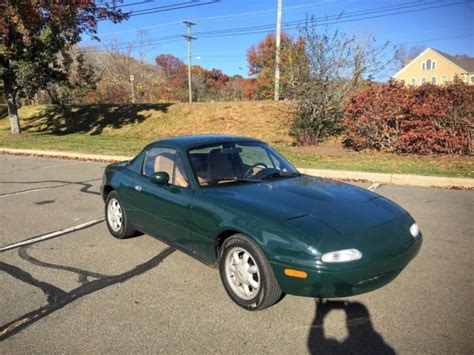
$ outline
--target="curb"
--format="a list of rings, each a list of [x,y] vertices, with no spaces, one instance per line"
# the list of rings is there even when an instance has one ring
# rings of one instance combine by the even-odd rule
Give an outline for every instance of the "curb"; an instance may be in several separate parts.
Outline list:
[[[132,157],[120,156],[88,154],[68,152],[56,151],[29,150],[20,149],[0,148],[0,154],[4,154],[26,156],[31,156],[53,158],[63,159],[80,160],[87,161],[112,162],[110,163],[133,159]]]
[[[444,177],[398,174],[376,173],[336,170],[313,169],[297,169],[302,173],[313,176],[341,180],[352,180],[385,184],[408,186],[444,188],[459,189],[474,189],[474,179],[468,178],[456,178]]]
[[[459,189],[474,189],[474,179],[468,178],[457,178],[399,174],[377,173],[337,170],[297,168],[301,173],[313,176],[346,181],[356,181],[407,186],[428,187]],[[28,150],[18,149],[0,148],[0,154],[45,157],[51,158],[106,162],[117,162],[131,159],[133,157],[106,155],[86,154],[78,153],[55,151]]]

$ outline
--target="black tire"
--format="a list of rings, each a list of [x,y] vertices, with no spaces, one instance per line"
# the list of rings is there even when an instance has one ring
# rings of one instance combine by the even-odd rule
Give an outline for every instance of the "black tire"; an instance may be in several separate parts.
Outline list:
[[[118,195],[115,191],[111,191],[106,197],[105,206],[105,219],[108,229],[112,236],[119,239],[123,239],[134,236],[138,233],[137,232],[129,221],[120,199]],[[117,225],[112,226],[113,222],[108,212],[109,205],[113,204],[118,202],[121,212],[121,219],[120,228],[117,228]]]
[[[265,256],[257,244],[243,234],[235,234],[224,241],[222,246],[219,251],[219,269],[222,282],[229,296],[236,304],[245,309],[251,311],[262,310],[273,305],[281,299],[282,292],[275,277],[272,269]],[[244,291],[234,290],[234,288],[239,288],[238,284],[242,275],[236,276],[238,271],[234,272],[229,269],[226,263],[232,262],[231,259],[234,254],[245,256],[245,252],[249,254],[250,258],[246,265],[257,265],[257,270],[253,281],[258,281],[259,287],[253,290],[257,293],[253,296],[251,295],[244,295],[252,299],[244,299],[237,293]]]

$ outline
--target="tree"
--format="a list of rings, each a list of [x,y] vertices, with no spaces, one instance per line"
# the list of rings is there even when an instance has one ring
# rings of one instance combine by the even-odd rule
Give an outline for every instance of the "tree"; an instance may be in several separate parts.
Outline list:
[[[96,89],[96,85],[99,79],[95,68],[81,51],[78,51],[74,49],[69,52],[74,63],[71,67],[67,80],[56,82],[53,81],[47,84],[45,90],[50,98],[52,103],[62,105],[68,104],[74,102],[81,102],[84,97],[91,91]],[[28,98],[33,98],[29,95],[24,95]]]
[[[17,109],[17,95],[22,91],[31,96],[40,89],[46,89],[51,82],[64,83],[68,80],[73,61],[68,51],[81,40],[81,34],[87,34],[97,41],[97,21],[108,19],[115,23],[125,19],[129,16],[116,7],[118,1],[101,2],[100,6],[93,0],[52,1],[48,0],[5,0],[0,6],[0,33],[3,52],[0,58],[1,63],[0,76],[4,83],[4,89],[6,97],[12,133],[20,133],[20,127]]]
[[[389,43],[378,46],[373,37],[364,42],[337,30],[331,31],[326,23],[321,33],[316,30],[317,24],[314,18],[307,21],[306,25],[301,31],[301,35],[304,41],[306,65],[301,67],[295,76],[295,96],[297,100],[297,111],[296,116],[289,133],[294,137],[297,145],[304,145],[317,144],[330,136],[340,133],[343,126],[343,117],[344,103],[348,96],[365,80],[370,80],[387,64],[381,59]]]
[[[408,48],[404,45],[400,45],[396,47],[394,55],[394,63],[396,67],[396,71],[397,70],[401,69],[406,65],[413,59],[423,52],[425,48],[421,46],[415,46]]]
[[[170,54],[162,54],[155,57],[155,62],[162,72],[165,79],[165,83],[166,91],[162,97],[166,100],[185,100],[187,96],[187,67],[182,60]]]
[[[256,76],[257,81],[259,98],[266,99],[271,99],[274,95],[274,77],[276,44],[275,34],[269,34],[261,41],[256,45],[251,46],[247,52],[247,58],[249,70],[249,74]],[[286,33],[282,33],[281,37],[280,52],[280,75],[281,97],[287,97],[291,96],[293,85],[292,74],[295,70],[299,60],[304,56],[304,45],[301,38],[294,40]]]

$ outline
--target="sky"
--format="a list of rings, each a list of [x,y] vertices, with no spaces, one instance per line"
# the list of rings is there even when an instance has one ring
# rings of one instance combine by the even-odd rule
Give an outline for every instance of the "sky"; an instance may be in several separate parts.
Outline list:
[[[116,24],[106,21],[100,22],[98,28],[99,43],[85,36],[80,45],[102,48],[113,46],[126,53],[131,44],[131,55],[153,63],[156,56],[160,54],[172,54],[187,63],[187,42],[181,35],[186,34],[187,29],[182,21],[191,21],[196,24],[192,28],[193,35],[198,39],[192,41],[192,62],[208,69],[217,68],[229,75],[248,76],[246,53],[249,47],[263,39],[269,33],[276,32],[277,0],[124,0],[122,10],[131,11],[133,15],[126,21]],[[301,25],[296,21],[303,21],[308,17],[327,18],[331,30],[339,30],[363,39],[373,35],[380,45],[387,41],[392,45],[403,44],[407,47],[415,46],[432,47],[452,55],[466,54],[474,57],[474,0],[420,0],[416,1],[404,0],[395,1],[345,0],[283,0],[282,30],[296,37]],[[384,73],[385,79],[394,74],[389,71]],[[341,14],[339,20],[334,19]]]

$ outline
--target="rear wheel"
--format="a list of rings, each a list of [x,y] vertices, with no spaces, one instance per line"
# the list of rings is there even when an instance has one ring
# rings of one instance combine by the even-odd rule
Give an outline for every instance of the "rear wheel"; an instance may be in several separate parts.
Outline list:
[[[115,191],[111,191],[107,196],[105,204],[105,218],[107,225],[109,231],[115,238],[122,239],[136,235],[136,231],[130,223],[127,217],[124,209],[118,195]]]
[[[272,269],[263,253],[257,245],[249,238],[241,234],[237,234],[224,241],[220,250],[219,263],[219,267],[221,279],[226,290],[233,301],[240,306],[248,310],[261,310],[271,306],[281,298],[282,292],[275,277]]]

